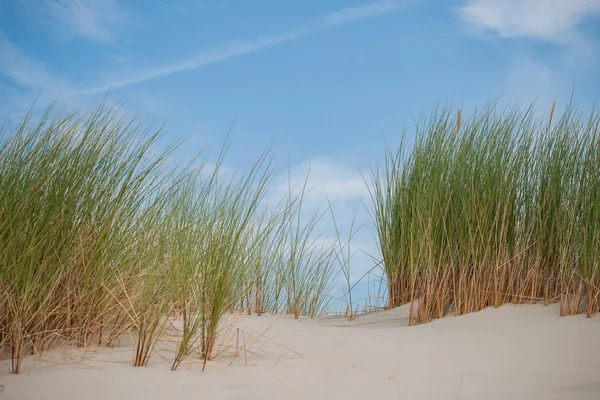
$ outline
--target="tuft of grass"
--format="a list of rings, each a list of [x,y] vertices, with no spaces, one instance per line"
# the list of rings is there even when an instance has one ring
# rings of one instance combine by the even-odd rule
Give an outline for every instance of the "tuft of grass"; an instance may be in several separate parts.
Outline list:
[[[222,163],[228,147],[224,145],[213,169],[209,171],[207,159],[198,157],[188,164],[171,162],[179,141],[160,147],[161,129],[151,131],[135,116],[131,116],[102,102],[88,111],[63,112],[52,105],[37,119],[30,112],[16,128],[4,123],[0,136],[0,351],[10,348],[10,373],[20,373],[23,358],[29,353],[41,353],[61,341],[84,347],[94,344],[111,346],[127,331],[136,338],[132,365],[145,366],[150,362],[154,349],[175,319],[183,323],[171,369],[175,370],[186,358],[196,354],[207,362],[215,356],[223,317],[231,309],[259,313],[288,311],[296,315],[316,316],[325,311],[333,275],[332,250],[319,247],[314,232],[315,220],[300,221],[303,197],[287,195],[277,204],[264,203],[275,169],[270,151],[263,153],[247,171],[227,175],[222,173]]]
[[[414,145],[409,148],[403,141],[397,151],[387,148],[384,168],[372,170],[373,219],[376,225],[388,288],[388,308],[411,303],[410,324],[423,323],[452,312],[459,315],[506,303],[561,301],[561,314],[576,314],[585,310],[589,316],[598,311],[598,260],[600,219],[596,213],[600,206],[598,194],[600,148],[598,144],[600,114],[594,110],[587,117],[570,104],[557,120],[554,103],[548,119],[536,118],[533,106],[525,109],[516,106],[503,108],[494,103],[467,118],[459,109],[456,113],[452,107],[439,108],[417,125]]]

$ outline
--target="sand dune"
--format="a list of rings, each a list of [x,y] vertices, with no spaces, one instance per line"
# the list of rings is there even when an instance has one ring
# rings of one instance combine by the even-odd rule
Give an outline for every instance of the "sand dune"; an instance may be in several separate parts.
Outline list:
[[[187,363],[174,372],[169,371],[169,347],[158,351],[147,368],[131,367],[132,343],[127,337],[114,349],[54,349],[39,359],[30,356],[24,365],[23,374],[18,376],[8,375],[6,370],[0,373],[0,382],[4,387],[0,400],[140,399],[150,400],[167,399],[459,399],[600,399],[600,318],[587,319],[583,316],[559,317],[557,306],[526,305],[517,307],[507,306],[458,317],[449,317],[421,326],[407,327],[407,307],[359,317],[353,322],[338,318],[318,320],[294,320],[288,317],[262,316],[243,317],[236,323],[239,328],[230,339],[232,350],[208,364],[205,373],[201,372],[201,364]]]

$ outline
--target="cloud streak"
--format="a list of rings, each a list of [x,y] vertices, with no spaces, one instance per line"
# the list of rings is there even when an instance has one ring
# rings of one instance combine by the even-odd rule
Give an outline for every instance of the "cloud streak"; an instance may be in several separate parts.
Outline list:
[[[238,56],[244,55],[307,36],[365,19],[373,18],[399,9],[407,5],[407,1],[393,0],[386,0],[341,10],[327,15],[306,26],[293,30],[249,40],[225,43],[214,48],[198,52],[190,57],[166,64],[139,71],[133,75],[113,80],[102,85],[83,90],[82,94],[92,94],[104,92],[110,89],[117,89],[185,71],[199,68]]]
[[[124,21],[126,16],[124,12],[116,0],[52,0],[47,3],[47,9],[49,16],[53,19],[60,30],[72,36],[81,37],[89,40],[106,43],[112,42],[115,38],[115,33]]]
[[[11,79],[12,83],[19,86],[29,88],[44,88],[50,85],[55,86],[59,86],[62,84],[52,85],[59,80],[51,74],[42,64],[31,58],[15,45],[0,31],[0,52],[2,55],[0,58],[0,73]]]
[[[42,102],[49,102],[55,99],[59,94],[63,94],[62,99],[69,98],[67,94],[72,87],[69,83],[49,71],[43,63],[29,56],[11,41],[0,30],[0,77],[5,77],[7,82],[2,89],[3,94],[1,106],[20,112],[28,109],[31,105],[32,98],[37,97]]]

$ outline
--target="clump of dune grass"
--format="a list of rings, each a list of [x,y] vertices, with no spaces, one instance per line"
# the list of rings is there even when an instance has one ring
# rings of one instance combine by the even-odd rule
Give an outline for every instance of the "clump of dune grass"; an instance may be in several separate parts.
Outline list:
[[[121,311],[106,288],[115,288],[117,276],[128,275],[133,265],[131,247],[134,242],[136,226],[145,200],[154,191],[157,165],[167,156],[169,149],[151,161],[144,158],[158,136],[158,132],[146,134],[135,118],[126,118],[116,110],[102,105],[86,113],[53,113],[52,107],[35,123],[29,116],[13,131],[3,131],[0,153],[0,235],[2,242],[0,253],[1,300],[4,312],[0,318],[4,342],[11,350],[11,372],[18,373],[25,351],[40,352],[57,338],[74,340],[80,347],[99,340],[105,328],[111,328],[119,320]]]
[[[161,129],[151,130],[137,118],[103,103],[87,111],[64,112],[51,105],[38,119],[29,114],[16,127],[4,123],[0,143],[0,350],[10,349],[10,372],[19,374],[24,355],[41,352],[58,343],[71,343],[81,346],[115,344],[123,333],[130,332],[136,340],[133,358],[134,366],[147,366],[158,342],[175,319],[183,321],[172,370],[193,353],[207,361],[214,357],[222,317],[229,311],[247,309],[255,313],[288,311],[296,315],[316,316],[326,307],[332,274],[327,251],[311,246],[314,225],[298,226],[301,199],[291,196],[274,205],[265,205],[264,197],[275,171],[271,154],[265,151],[248,170],[227,175],[220,172],[226,145],[210,171],[206,158],[199,157],[189,164],[174,163],[173,154],[179,143],[160,145]]]
[[[583,115],[572,104],[557,118],[553,104],[550,118],[537,118],[533,106],[525,109],[516,106],[503,108],[494,103],[468,116],[450,107],[438,109],[417,124],[413,146],[409,147],[402,143],[397,150],[387,150],[384,168],[372,171],[373,212],[388,286],[388,308],[411,303],[410,324],[426,322],[452,312],[459,315],[506,303],[545,302],[561,301],[561,314],[575,314],[585,311],[588,316],[598,311],[598,253],[600,246],[598,204],[600,115],[595,111]]]

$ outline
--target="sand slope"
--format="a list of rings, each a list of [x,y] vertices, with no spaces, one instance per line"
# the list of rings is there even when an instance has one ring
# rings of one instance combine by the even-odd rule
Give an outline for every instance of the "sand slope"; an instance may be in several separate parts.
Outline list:
[[[204,374],[199,365],[187,364],[175,372],[169,371],[169,351],[161,351],[146,368],[131,368],[131,341],[125,340],[115,349],[86,349],[52,350],[40,360],[28,359],[21,376],[10,376],[5,370],[0,373],[0,382],[4,387],[0,400],[103,399],[311,399],[500,399],[600,399],[600,316],[588,320],[583,316],[559,318],[557,306],[526,305],[517,307],[506,306],[459,317],[449,317],[421,326],[407,328],[407,311],[405,307],[361,317],[352,322],[339,319],[297,321],[287,317],[243,317],[238,323],[240,335],[232,339],[232,343],[240,341],[238,357],[224,356],[208,365]]]

